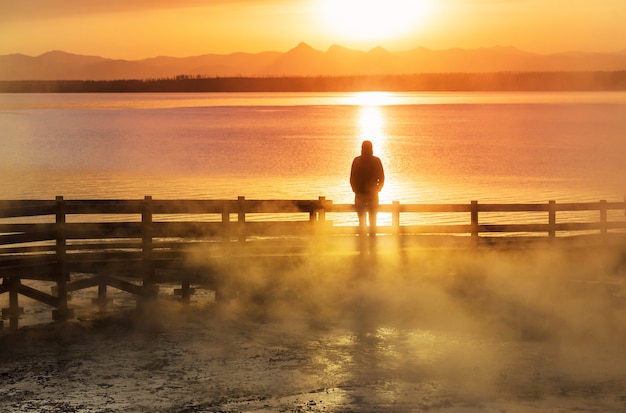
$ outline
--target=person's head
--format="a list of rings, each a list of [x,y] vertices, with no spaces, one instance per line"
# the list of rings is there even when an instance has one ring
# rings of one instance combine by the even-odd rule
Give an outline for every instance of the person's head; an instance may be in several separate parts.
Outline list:
[[[363,155],[373,155],[373,149],[372,142],[367,140],[362,142],[361,153]]]

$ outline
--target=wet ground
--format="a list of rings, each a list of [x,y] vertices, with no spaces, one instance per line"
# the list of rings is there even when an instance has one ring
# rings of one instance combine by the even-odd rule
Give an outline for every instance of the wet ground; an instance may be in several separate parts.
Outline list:
[[[26,322],[49,316],[50,309],[25,302],[24,326],[17,331],[5,330],[0,336],[0,410],[15,412],[412,412],[626,412],[626,306],[624,274],[612,271],[611,260],[576,255],[491,255],[480,257],[420,256],[409,262],[369,262],[354,273],[354,263],[328,276],[328,268],[339,269],[338,263],[306,263],[285,283],[268,276],[267,268],[244,273],[254,287],[223,302],[215,302],[210,292],[199,291],[188,308],[166,297],[136,310],[124,292],[114,296],[113,310],[103,316],[86,304],[92,290],[75,295],[71,303],[77,310],[77,319],[68,323]],[[161,295],[170,296],[165,285]]]

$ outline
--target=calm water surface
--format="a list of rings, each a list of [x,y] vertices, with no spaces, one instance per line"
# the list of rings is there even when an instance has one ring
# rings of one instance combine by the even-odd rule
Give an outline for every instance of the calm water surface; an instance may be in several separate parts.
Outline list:
[[[67,198],[141,198],[146,194],[158,198],[234,198],[242,194],[248,198],[286,199],[327,197],[337,203],[352,202],[348,179],[352,158],[358,154],[362,139],[372,139],[376,154],[383,159],[388,178],[380,200],[417,203],[520,202],[623,200],[626,188],[626,93],[291,93],[287,94],[249,93],[215,94],[0,94],[0,127],[2,147],[0,199],[49,198],[62,194]]]

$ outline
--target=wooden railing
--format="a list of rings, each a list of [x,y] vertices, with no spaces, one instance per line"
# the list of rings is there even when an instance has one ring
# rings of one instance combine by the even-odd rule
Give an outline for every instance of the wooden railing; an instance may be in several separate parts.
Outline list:
[[[67,301],[69,292],[98,285],[98,302],[102,310],[106,306],[106,286],[124,290],[143,298],[153,298],[156,284],[164,280],[156,268],[185,268],[186,249],[200,245],[221,246],[220,254],[252,258],[261,254],[259,247],[270,245],[273,255],[287,255],[307,251],[299,247],[312,237],[324,240],[357,234],[357,225],[335,225],[329,217],[352,217],[341,222],[356,222],[352,204],[336,204],[322,197],[315,200],[250,200],[240,197],[235,200],[154,200],[150,196],[137,200],[65,200],[62,196],[52,200],[14,200],[0,201],[0,275],[3,279],[0,293],[9,293],[9,308],[3,310],[3,316],[10,318],[12,326],[16,326],[21,311],[17,301],[18,293],[55,307],[53,318],[64,319],[73,316]],[[551,241],[563,235],[596,234],[601,238],[626,236],[626,201],[620,202],[557,203],[553,201],[543,204],[481,204],[476,201],[466,204],[401,204],[397,202],[381,205],[379,209],[381,215],[390,215],[391,219],[377,227],[377,235],[393,235],[404,241],[398,245],[408,246],[405,240],[443,235],[467,241],[466,245],[494,244],[493,240],[529,238]],[[184,301],[189,301],[195,274],[187,268],[168,280],[182,283],[180,293]],[[23,279],[52,281],[57,284],[51,295],[22,284]],[[512,219],[515,213],[539,215],[542,222],[527,222],[523,219]],[[71,273],[94,274],[90,277],[72,281]],[[558,219],[566,213],[594,214],[565,219]],[[423,215],[447,217],[443,220],[419,218]],[[270,240],[288,240],[277,245]]]

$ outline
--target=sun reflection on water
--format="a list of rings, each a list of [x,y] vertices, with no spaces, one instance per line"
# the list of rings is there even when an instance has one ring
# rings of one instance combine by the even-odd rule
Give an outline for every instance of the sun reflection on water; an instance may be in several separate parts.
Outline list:
[[[395,98],[394,93],[384,92],[360,92],[353,95],[352,100],[355,105],[359,106],[358,117],[356,121],[358,126],[358,136],[359,144],[364,140],[370,140],[373,144],[375,154],[382,157],[387,153],[388,137],[389,137],[388,126],[388,120],[385,112],[382,107],[393,103]]]
[[[390,92],[375,91],[371,92],[359,92],[355,93],[345,100],[346,104],[351,104],[361,106],[383,106],[398,103],[399,96],[396,94]]]
[[[376,106],[365,106],[360,109],[358,122],[360,135],[358,136],[362,140],[371,140],[375,149],[378,148],[378,153],[383,145],[384,137],[386,136],[385,129],[385,119],[380,108]]]

